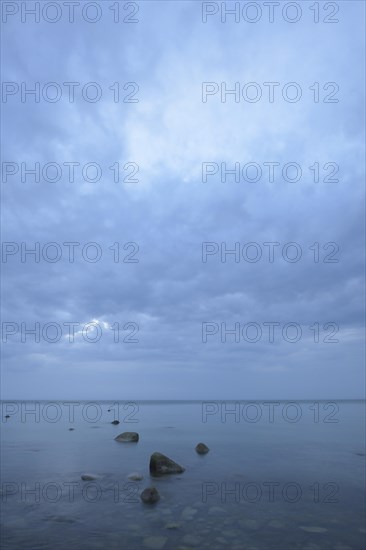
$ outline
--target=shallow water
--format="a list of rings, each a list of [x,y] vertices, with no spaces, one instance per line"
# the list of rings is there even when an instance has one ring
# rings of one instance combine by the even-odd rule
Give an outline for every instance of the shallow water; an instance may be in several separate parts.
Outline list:
[[[213,402],[120,402],[68,403],[64,402],[2,402],[2,517],[1,526],[2,548],[17,549],[109,548],[138,550],[147,548],[168,550],[198,548],[245,550],[322,550],[362,550],[365,546],[365,402]],[[149,458],[153,451],[162,452],[186,468],[183,474],[153,478],[149,475]],[[158,488],[161,498],[156,505],[144,505],[138,497],[144,488],[153,485]],[[139,443],[116,443],[114,437],[124,431],[137,431],[140,435]],[[208,445],[210,452],[202,457],[193,448],[201,441]],[[130,472],[139,472],[145,477],[141,482],[130,482],[127,477]],[[94,473],[98,478],[91,482],[81,481],[82,473]],[[117,426],[110,424],[116,417],[122,422]]]

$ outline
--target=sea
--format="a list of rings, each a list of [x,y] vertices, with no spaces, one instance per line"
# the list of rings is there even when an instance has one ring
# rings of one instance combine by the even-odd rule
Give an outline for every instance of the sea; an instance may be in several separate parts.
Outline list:
[[[219,400],[195,401],[1,401],[1,548],[11,550],[107,549],[126,550],[164,549],[169,550],[362,550],[366,548],[365,501],[365,401],[223,401]],[[157,477],[149,474],[150,455],[155,452],[162,453],[185,468],[183,473]],[[139,496],[146,487],[156,487],[161,499],[154,504],[145,504]],[[114,437],[126,431],[139,433],[139,442],[117,442]],[[194,448],[201,442],[208,446],[209,452],[202,456]],[[86,474],[90,476],[86,481],[80,477]]]

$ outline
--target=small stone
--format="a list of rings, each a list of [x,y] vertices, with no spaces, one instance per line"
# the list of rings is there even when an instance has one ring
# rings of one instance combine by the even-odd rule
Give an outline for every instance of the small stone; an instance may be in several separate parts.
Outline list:
[[[144,539],[143,543],[145,547],[154,550],[159,550],[163,549],[168,539],[167,537],[161,536],[152,536],[144,538]]]
[[[7,419],[10,418],[10,415],[5,415],[6,420]]]
[[[71,427],[70,426],[69,431],[73,431],[76,429]]]
[[[277,520],[271,520],[268,524],[269,527],[275,528],[277,529],[284,528],[284,524]]]
[[[166,456],[158,452],[154,452],[150,458],[150,473],[154,475],[160,475],[169,474],[182,473],[186,470],[181,466]]]
[[[118,425],[120,422],[121,421],[115,420],[110,423],[113,425]]]
[[[323,533],[327,532],[327,529],[323,527],[311,526],[300,526],[300,530],[301,529],[306,532],[313,533]]]
[[[141,526],[138,524],[130,524],[129,522],[128,529],[134,531],[139,531],[141,530]]]
[[[195,448],[196,452],[199,454],[206,454],[208,453],[210,449],[203,443],[198,443]]]
[[[182,519],[187,520],[192,520],[194,515],[197,514],[197,510],[189,506],[188,506],[184,508],[181,515]]]
[[[172,522],[165,524],[165,528],[171,530],[179,529],[181,525],[180,523]]]
[[[233,530],[226,530],[221,533],[226,537],[233,538],[237,537],[238,534],[237,531]]]
[[[77,520],[74,518],[68,516],[56,515],[49,515],[51,516],[46,516],[45,520],[59,523],[64,523],[71,524],[76,522]]]
[[[127,476],[129,480],[134,481],[139,481],[143,479],[143,475],[136,472],[133,472]]]
[[[183,537],[182,542],[185,544],[187,544],[191,546],[199,546],[201,541],[201,539],[195,535],[187,534]]]
[[[82,480],[87,481],[91,481],[96,480],[98,476],[91,474],[82,474],[81,477]]]
[[[226,510],[220,507],[214,506],[212,508],[211,506],[208,512],[209,515],[220,515],[227,512],[226,511]]]
[[[139,434],[135,432],[123,432],[114,438],[116,441],[121,442],[138,442],[139,440]]]
[[[154,504],[159,501],[160,497],[159,493],[155,487],[151,487],[144,489],[140,496],[141,500],[146,504]]]
[[[240,524],[245,527],[251,529],[258,529],[259,527],[258,521],[251,519],[246,519],[244,520],[240,520]]]

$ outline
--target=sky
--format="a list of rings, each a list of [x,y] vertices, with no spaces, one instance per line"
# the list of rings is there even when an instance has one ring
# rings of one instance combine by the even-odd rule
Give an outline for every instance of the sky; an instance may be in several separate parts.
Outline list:
[[[1,395],[3,399],[317,399],[363,398],[365,393],[364,330],[364,3],[360,1],[278,3],[270,23],[269,7],[262,2],[240,2],[234,16],[220,10],[236,7],[234,2],[166,1],[116,2],[76,2],[71,23],[68,3],[40,2],[39,20],[21,9],[34,7],[35,2],[2,2],[2,80],[2,348]]]

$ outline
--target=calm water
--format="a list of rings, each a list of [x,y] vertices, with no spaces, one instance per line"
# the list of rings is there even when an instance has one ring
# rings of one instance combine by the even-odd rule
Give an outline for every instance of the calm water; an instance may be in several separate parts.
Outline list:
[[[365,549],[365,402],[305,402],[269,404],[258,401],[251,404],[247,402],[174,402],[108,402],[80,403],[73,406],[64,402],[2,402],[2,431],[2,500],[1,539],[3,549],[64,549],[68,548],[136,550],[146,549],[187,550],[195,548],[245,550],[322,550]],[[162,452],[186,468],[183,474],[152,479],[149,474],[149,458],[153,451]],[[139,496],[144,487],[156,486],[162,498],[156,505],[143,505]],[[124,431],[137,431],[140,435],[139,443],[116,443],[114,437]],[[210,452],[202,457],[193,448],[201,441],[208,445]],[[126,477],[132,472],[140,472],[144,477],[142,481],[132,482]],[[99,476],[93,482],[81,481],[83,472]],[[110,424],[116,417],[122,422],[117,426]]]

